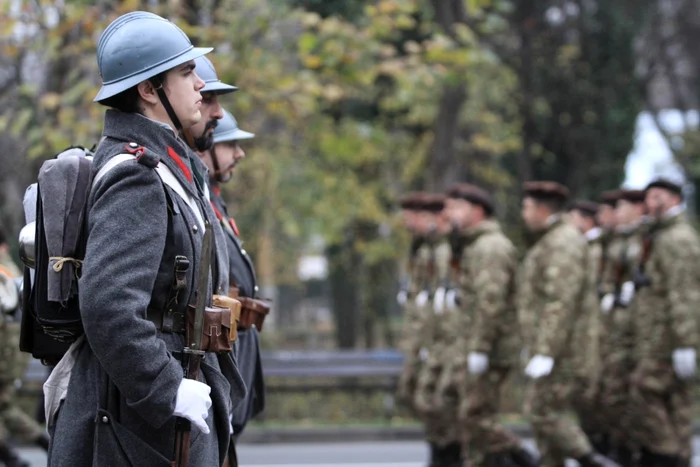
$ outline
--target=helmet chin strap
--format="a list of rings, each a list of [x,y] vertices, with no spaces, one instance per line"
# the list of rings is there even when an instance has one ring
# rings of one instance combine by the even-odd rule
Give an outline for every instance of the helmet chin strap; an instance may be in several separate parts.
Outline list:
[[[229,179],[224,179],[223,174],[220,167],[218,159],[218,155],[216,154],[215,145],[214,145],[209,149],[212,163],[214,170],[212,175],[215,181],[219,183],[226,183]]]
[[[157,77],[150,78],[149,82],[150,81],[156,90],[160,100],[164,107],[171,121],[175,127],[176,132],[182,134],[183,130],[182,125],[174,109],[168,99],[163,86],[162,80]]]

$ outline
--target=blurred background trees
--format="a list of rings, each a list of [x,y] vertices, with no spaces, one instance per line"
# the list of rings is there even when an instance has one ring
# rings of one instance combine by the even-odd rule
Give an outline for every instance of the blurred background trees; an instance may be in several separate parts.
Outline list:
[[[210,56],[223,80],[241,89],[221,102],[256,138],[244,145],[247,155],[226,191],[247,248],[255,258],[264,293],[275,298],[275,332],[265,336],[273,345],[311,347],[371,347],[392,345],[396,310],[394,298],[407,243],[395,213],[398,196],[415,188],[441,191],[454,181],[475,181],[493,190],[499,203],[499,214],[510,234],[519,235],[519,186],[524,179],[545,178],[566,183],[577,197],[593,197],[624,182],[626,157],[633,148],[636,122],[643,111],[661,131],[676,161],[693,182],[700,178],[700,165],[695,155],[700,141],[697,113],[700,23],[699,0],[314,0],[48,1],[0,0],[0,221],[13,234],[23,225],[21,198],[25,187],[34,180],[42,162],[71,144],[93,146],[99,139],[104,108],[91,102],[100,85],[94,51],[101,31],[117,15],[140,8],[175,20],[197,44],[216,47]],[[681,125],[665,125],[663,111],[679,111]]]

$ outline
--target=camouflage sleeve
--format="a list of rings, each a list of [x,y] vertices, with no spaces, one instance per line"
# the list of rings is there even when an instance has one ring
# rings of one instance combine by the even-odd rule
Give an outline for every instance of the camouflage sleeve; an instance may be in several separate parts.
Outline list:
[[[475,275],[471,278],[475,292],[474,320],[471,332],[472,337],[469,347],[470,351],[490,353],[495,342],[498,337],[498,332],[503,315],[507,312],[509,293],[514,266],[513,253],[506,245],[497,245],[480,242],[470,259],[473,263],[471,270],[475,271]]]
[[[403,323],[401,341],[399,347],[410,355],[416,355],[422,343],[422,331],[424,327],[424,320],[415,302],[416,296],[424,287],[425,277],[425,271],[427,267],[428,255],[423,247],[415,256],[411,262],[410,275],[410,285],[409,296],[407,301],[403,308]]]
[[[575,323],[570,322],[576,309],[580,306],[578,301],[581,297],[581,289],[580,284],[586,282],[587,271],[584,259],[587,250],[585,245],[567,238],[564,238],[549,251],[542,268],[542,296],[539,322],[534,353],[549,356],[556,358],[562,351],[566,342],[570,337],[570,333],[564,330],[572,328]]]
[[[451,249],[449,243],[445,242],[439,245],[436,249],[436,265],[437,287],[446,286],[449,280],[450,275],[450,271]]]
[[[676,235],[660,243],[659,256],[662,270],[665,274],[668,291],[668,299],[670,310],[671,329],[675,335],[675,348],[694,347],[698,344],[697,325],[696,316],[698,303],[700,303],[700,279],[698,275],[698,264],[700,260],[700,243],[694,232],[685,232],[681,235]]]

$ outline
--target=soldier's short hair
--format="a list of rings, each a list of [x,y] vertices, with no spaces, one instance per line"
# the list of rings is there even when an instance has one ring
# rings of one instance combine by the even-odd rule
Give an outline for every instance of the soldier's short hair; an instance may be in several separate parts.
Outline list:
[[[524,197],[529,197],[540,203],[548,205],[552,211],[558,211],[562,210],[569,196],[569,190],[563,185],[557,182],[551,181],[528,181],[523,184]]]
[[[645,192],[652,188],[659,188],[664,189],[683,198],[683,190],[681,185],[674,182],[665,178],[659,178],[654,180],[648,184],[644,191]]]
[[[623,200],[632,203],[643,203],[645,200],[645,194],[646,194],[645,190],[621,190],[618,200]]]
[[[582,215],[586,217],[590,217],[594,218],[599,210],[599,204],[595,202],[587,200],[576,200],[569,206],[569,211],[578,211]]]
[[[599,201],[601,205],[606,205],[614,207],[619,199],[622,192],[622,190],[617,189],[615,190],[608,190],[603,192],[600,197]]]
[[[458,183],[453,185],[448,189],[446,194],[448,198],[463,199],[474,204],[482,207],[485,215],[489,217],[493,215],[495,208],[494,202],[492,196],[485,190],[475,185],[466,183]]]

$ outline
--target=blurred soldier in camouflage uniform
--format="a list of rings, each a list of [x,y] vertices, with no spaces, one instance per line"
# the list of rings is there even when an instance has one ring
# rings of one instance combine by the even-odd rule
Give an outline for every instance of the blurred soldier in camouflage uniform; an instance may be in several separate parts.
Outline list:
[[[0,440],[4,440],[0,447],[0,461],[7,466],[28,466],[6,443],[7,436],[10,434],[22,441],[36,444],[48,450],[48,437],[43,429],[35,420],[20,409],[15,398],[15,382],[23,375],[27,362],[26,355],[21,354],[19,350],[20,321],[18,317],[19,301],[19,294],[15,280],[22,275],[10,257],[4,233],[0,228]]]
[[[588,264],[588,249],[585,239],[573,225],[564,219],[562,212],[569,190],[555,182],[527,182],[524,186],[522,216],[528,229],[538,238],[525,257],[518,274],[518,315],[524,339],[524,354],[529,360],[524,372],[531,380],[528,385],[524,412],[529,416],[544,467],[562,467],[566,458],[574,458],[584,467],[617,465],[609,459],[594,451],[586,436],[577,424],[567,418],[566,412],[571,409],[571,397],[576,375],[575,369],[581,362],[581,358],[586,349],[582,342],[587,322],[585,306],[589,295],[594,294],[594,284],[590,283]]]
[[[635,306],[632,300],[634,293],[633,272],[637,265],[641,249],[640,237],[641,221],[645,211],[644,202],[644,192],[639,190],[620,190],[617,194],[615,213],[616,229],[608,248],[608,258],[603,275],[604,293],[600,304],[603,326],[606,331],[604,347],[601,402],[606,410],[601,414],[608,429],[607,447],[618,462],[626,466],[632,464],[634,447],[629,436],[627,409],[629,401],[629,390],[630,376],[634,368],[633,354]]]
[[[419,351],[420,357],[424,362],[419,371],[414,399],[414,406],[425,427],[426,436],[431,448],[431,466],[440,467],[459,466],[461,456],[457,430],[456,410],[452,407],[446,410],[434,404],[436,384],[445,362],[445,347],[448,343],[445,338],[444,316],[436,301],[444,300],[445,286],[449,274],[450,248],[446,238],[449,231],[449,224],[442,214],[445,200],[444,195],[426,194],[418,222],[420,231],[426,236],[426,242],[418,249],[417,260],[425,271],[421,275],[426,279],[416,286],[418,291],[415,301],[416,312],[422,322],[422,345]]]
[[[574,409],[578,417],[581,428],[597,451],[607,455],[608,451],[604,442],[607,437],[605,425],[601,421],[600,386],[600,377],[602,364],[600,343],[601,333],[600,310],[598,296],[603,248],[602,238],[603,231],[597,224],[596,218],[600,205],[591,201],[579,200],[572,204],[569,211],[571,221],[585,237],[588,245],[588,284],[595,284],[595,290],[588,294],[588,299],[585,314],[582,318],[588,321],[586,325],[586,341],[587,349],[581,366],[577,369],[576,380],[572,400]]]
[[[402,336],[398,347],[404,352],[404,365],[397,384],[397,397],[399,402],[414,412],[413,404],[418,374],[422,363],[420,351],[425,342],[424,329],[424,319],[417,313],[418,309],[415,303],[416,297],[428,281],[426,264],[420,261],[418,253],[426,240],[424,232],[418,229],[418,214],[422,209],[425,193],[412,193],[403,197],[400,202],[402,221],[404,226],[411,236],[409,255],[404,266],[405,274],[401,281],[401,287],[397,297],[398,304],[402,307],[403,315],[403,323]]]
[[[467,184],[457,184],[449,190],[446,205],[446,213],[461,240],[461,254],[458,264],[458,309],[445,320],[450,325],[450,357],[462,367],[454,368],[450,376],[459,392],[459,416],[464,466],[485,467],[508,464],[511,460],[524,467],[536,466],[535,458],[521,447],[520,439],[501,425],[498,421],[501,388],[517,359],[519,344],[515,327],[516,317],[514,301],[517,254],[514,246],[503,233],[497,221],[493,219],[494,205],[491,195],[478,187]]]
[[[648,185],[646,192],[646,205],[653,222],[643,239],[643,248],[639,265],[633,278],[636,289],[635,349],[636,367],[631,380],[630,412],[635,440],[641,448],[640,467],[665,467],[689,465],[690,455],[692,405],[691,388],[696,369],[696,347],[698,343],[698,304],[700,300],[700,241],[696,232],[686,221],[681,204],[682,191],[680,186],[667,180],[657,180]]]

